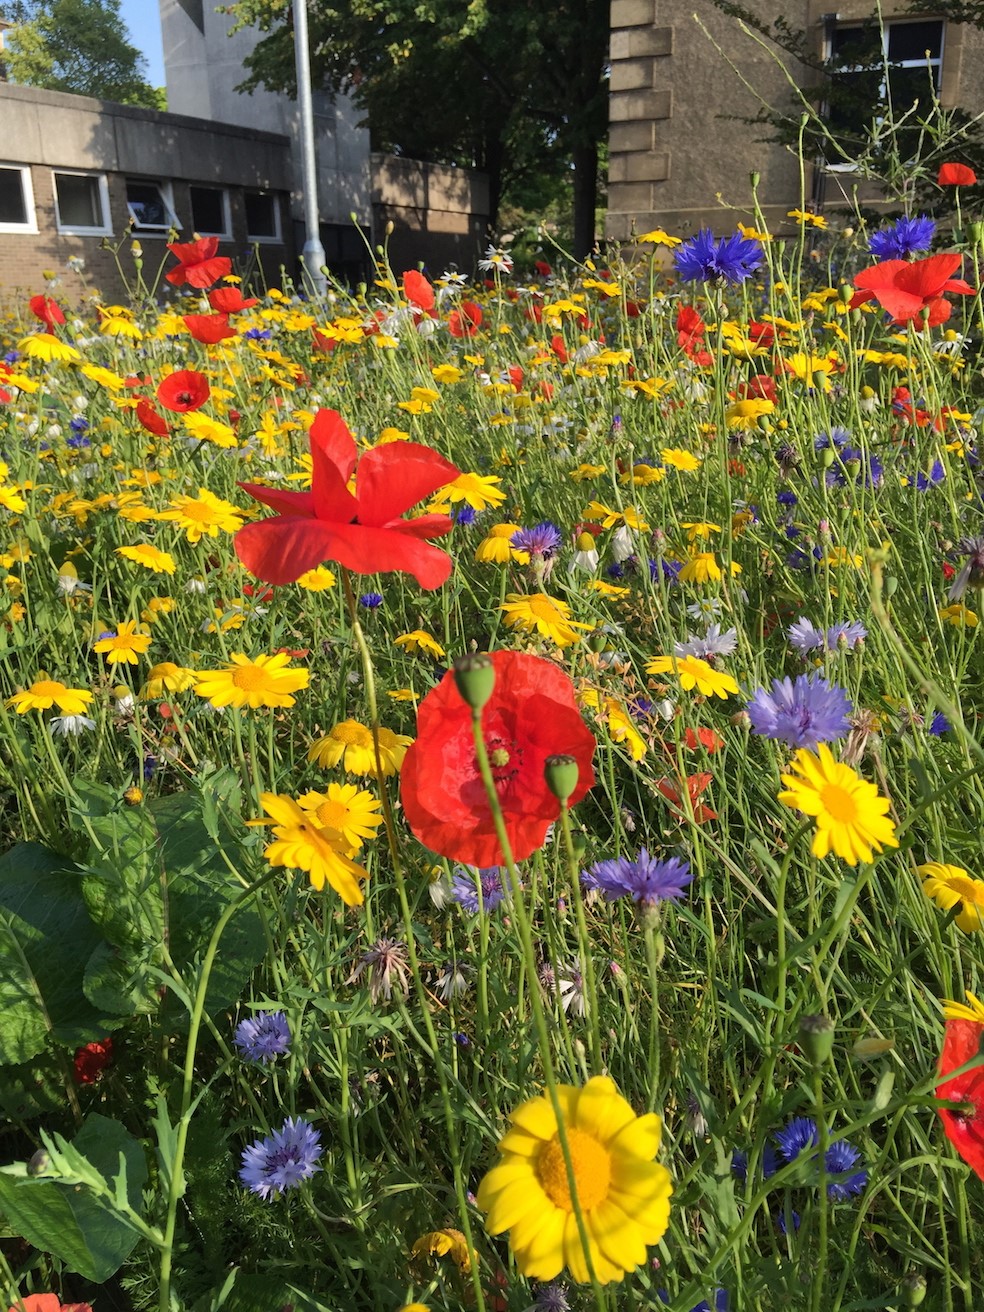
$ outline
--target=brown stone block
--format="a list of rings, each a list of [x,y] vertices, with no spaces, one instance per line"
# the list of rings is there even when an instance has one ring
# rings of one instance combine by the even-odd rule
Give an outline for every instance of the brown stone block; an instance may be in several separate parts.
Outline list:
[[[609,132],[609,149],[612,156],[621,152],[647,150],[652,149],[655,143],[655,125],[651,122],[625,122],[611,125]]]
[[[650,27],[648,28],[636,28],[612,32],[610,43],[610,54],[613,62],[624,59],[665,57],[673,54],[673,29],[669,27]]]
[[[610,211],[619,212],[636,213],[653,209],[654,205],[652,190],[652,184],[648,182],[614,183],[609,181],[608,202]]]
[[[650,26],[656,23],[656,7],[655,0],[612,0],[611,7],[611,25],[613,29],[640,26]]]
[[[646,91],[612,92],[610,99],[610,122],[614,123],[623,122],[667,119],[671,117],[672,107],[672,92],[668,89]]]
[[[637,89],[651,89],[654,81],[654,61],[650,59],[625,59],[612,61],[610,77],[610,90],[616,92]]]
[[[470,217],[468,213],[432,210],[427,213],[426,228],[427,232],[467,235],[470,229]]]
[[[664,181],[668,176],[669,170],[669,153],[649,150],[616,155],[611,158],[609,168],[609,184]]]

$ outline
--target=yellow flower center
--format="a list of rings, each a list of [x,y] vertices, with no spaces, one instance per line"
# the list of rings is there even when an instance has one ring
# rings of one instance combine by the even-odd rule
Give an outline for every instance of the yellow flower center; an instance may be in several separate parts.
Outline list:
[[[258,691],[267,688],[269,683],[268,675],[262,668],[255,665],[237,666],[231,676],[234,686],[246,692]]]
[[[187,519],[204,524],[212,522],[214,518],[214,512],[212,508],[201,501],[192,500],[185,502],[182,508],[182,512]]]
[[[530,598],[528,605],[530,612],[538,619],[551,623],[555,623],[564,618],[564,612],[559,605],[543,594]]]
[[[334,727],[329,736],[336,741],[349,745],[369,749],[373,748],[373,740],[371,732],[365,727],[355,721],[346,721]]]
[[[50,680],[42,680],[35,683],[29,691],[35,696],[40,697],[53,697],[57,696],[65,691],[65,685],[59,682]]]
[[[344,828],[349,819],[349,809],[344,803],[330,798],[317,808],[315,815],[319,825],[338,831]]]
[[[819,792],[824,809],[835,821],[846,824],[855,823],[858,817],[858,809],[853,796],[849,791],[835,784],[828,783]]]
[[[607,1197],[611,1178],[611,1159],[607,1149],[591,1135],[579,1129],[567,1127],[567,1137],[579,1205],[583,1213],[591,1210]],[[566,1212],[574,1211],[564,1156],[559,1137],[555,1136],[541,1149],[537,1163],[537,1172],[544,1191],[555,1206]]]
[[[947,881],[951,890],[958,896],[961,902],[974,906],[984,906],[984,882],[974,879],[962,874],[950,877]]]

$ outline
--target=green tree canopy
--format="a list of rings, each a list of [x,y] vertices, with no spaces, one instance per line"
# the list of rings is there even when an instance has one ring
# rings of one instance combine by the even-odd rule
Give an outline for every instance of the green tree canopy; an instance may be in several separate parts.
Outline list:
[[[500,201],[540,198],[543,204],[567,181],[573,181],[575,255],[586,255],[593,241],[599,145],[608,128],[607,58],[609,27],[609,0],[560,0],[548,6],[537,0],[318,0],[309,0],[313,76],[318,85],[350,92],[368,120],[374,147],[406,155],[481,168],[491,176],[493,225]],[[226,8],[244,25],[256,25],[266,34],[247,61],[247,85],[294,92],[292,13],[289,0],[240,0]]]
[[[145,77],[146,61],[128,39],[118,0],[20,0],[6,6],[7,14],[14,24],[5,35],[4,64],[9,81],[150,108],[163,108],[162,93],[150,86]]]

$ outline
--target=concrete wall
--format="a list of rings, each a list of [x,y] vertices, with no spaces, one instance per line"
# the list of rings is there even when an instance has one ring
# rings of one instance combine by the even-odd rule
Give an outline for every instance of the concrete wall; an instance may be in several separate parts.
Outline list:
[[[245,29],[230,36],[233,18],[217,11],[213,0],[159,0],[167,81],[168,106],[174,111],[287,135],[294,144],[298,141],[299,119],[296,102],[285,95],[259,90],[246,95],[234,89],[245,78],[244,61],[262,35],[257,29]],[[353,212],[361,224],[368,225],[370,213],[369,131],[358,125],[360,115],[347,97],[316,93],[314,103],[319,200],[322,223],[350,226]],[[299,165],[293,181],[293,210],[295,218],[303,217]]]
[[[391,265],[397,273],[424,263],[432,276],[440,275],[451,262],[469,274],[487,243],[489,212],[488,176],[479,172],[379,154],[372,155],[373,223],[377,241],[383,241],[389,224],[393,225],[387,243]]]
[[[228,189],[233,239],[220,245],[220,252],[244,260],[249,251],[242,197],[243,188],[277,192],[281,195],[283,242],[262,246],[261,256],[267,278],[278,283],[281,263],[293,270],[293,237],[285,206],[290,187],[289,142],[282,136],[54,92],[0,83],[0,164],[30,165],[38,233],[0,233],[0,288],[4,293],[43,290],[42,270],[58,273],[61,294],[72,300],[94,286],[107,297],[118,298],[125,292],[112,252],[105,251],[103,237],[67,235],[56,230],[53,171],[74,169],[106,176],[113,245],[127,236],[126,177],[170,182],[175,212],[182,223],[181,240],[190,240],[193,232],[188,186],[196,182]],[[165,235],[140,234],[146,271],[155,268],[164,256]],[[79,255],[86,261],[85,282],[67,268],[66,260]],[[123,265],[129,275],[132,265],[127,241],[123,248]]]

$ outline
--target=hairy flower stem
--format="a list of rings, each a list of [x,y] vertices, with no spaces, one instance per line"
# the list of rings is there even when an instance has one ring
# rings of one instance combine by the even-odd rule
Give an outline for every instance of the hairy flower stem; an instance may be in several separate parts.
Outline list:
[[[379,720],[372,658],[359,620],[349,571],[342,567],[341,575],[354,641],[360,655],[376,760],[376,769],[395,884],[405,930],[408,959],[439,1086],[449,1144],[458,1143],[458,1127],[451,1099],[446,1070],[422,979],[411,910],[400,858],[398,836],[383,772],[379,741]],[[465,1182],[458,1153],[452,1153],[452,1166],[456,1199],[469,1254],[469,1271],[477,1312],[485,1312],[485,1302],[473,1239]]]
[[[579,943],[580,962],[584,977],[585,994],[589,1001],[590,1040],[592,1060],[596,1071],[601,1071],[603,1067],[601,1051],[599,1009],[593,958],[591,954],[578,861],[574,846],[568,805],[564,802],[561,806],[560,822],[573,892]]]
[[[557,1124],[558,1135],[567,1173],[569,1190],[585,1260],[593,1285],[598,1312],[605,1312],[606,1303],[604,1292],[594,1269],[586,1225],[578,1197],[577,1184],[557,1082],[545,1012],[537,981],[537,969],[530,922],[512,852],[483,734],[481,709],[472,708],[471,715],[476,761],[485,789],[494,825],[506,866],[525,967],[530,983],[529,993],[546,1085]]]

